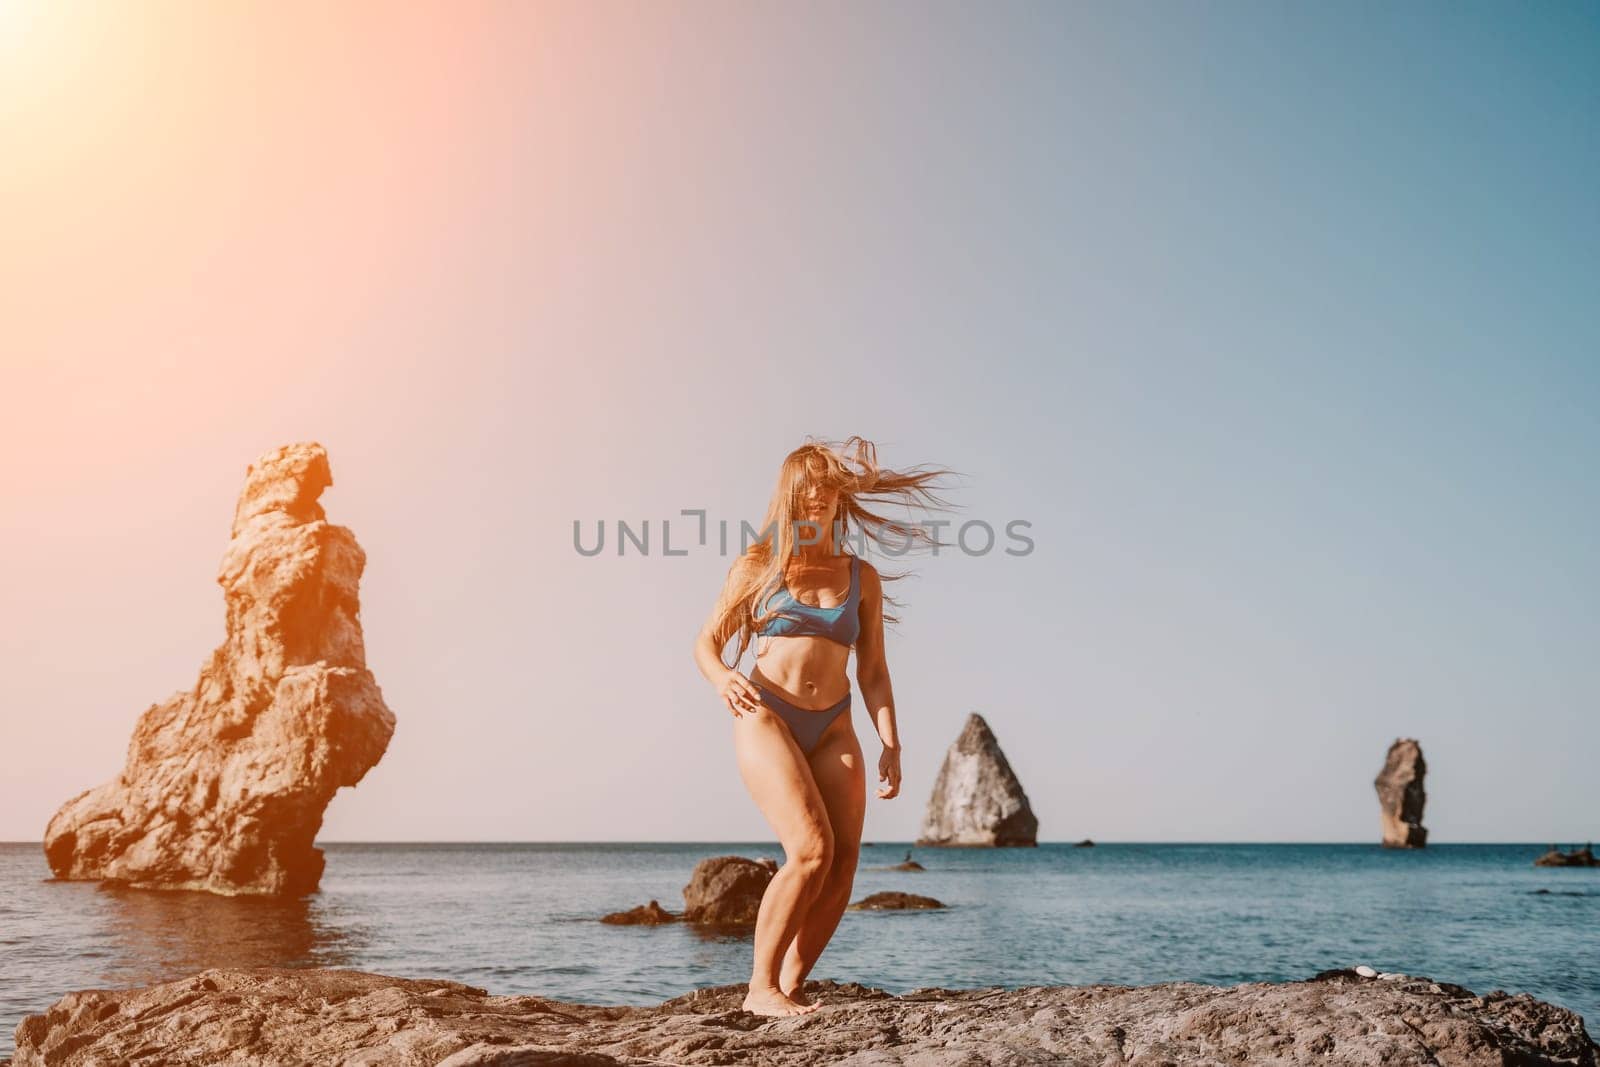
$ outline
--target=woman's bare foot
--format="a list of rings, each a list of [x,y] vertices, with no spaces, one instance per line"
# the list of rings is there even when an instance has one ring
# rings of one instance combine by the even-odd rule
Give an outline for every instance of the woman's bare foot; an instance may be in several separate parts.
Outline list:
[[[818,1005],[799,1003],[784,994],[780,989],[773,987],[764,989],[751,987],[742,1005],[742,1010],[758,1015],[767,1016],[785,1016],[808,1013],[817,1010]]]
[[[814,1002],[804,993],[804,982],[800,986],[784,993],[794,1003],[804,1006],[811,1006]]]

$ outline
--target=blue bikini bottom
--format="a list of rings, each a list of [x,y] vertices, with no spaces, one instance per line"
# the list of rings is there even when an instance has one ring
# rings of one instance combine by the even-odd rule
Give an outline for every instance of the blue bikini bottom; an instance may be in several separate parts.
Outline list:
[[[776,713],[787,725],[803,753],[809,755],[815,750],[823,733],[841,713],[847,713],[851,702],[851,694],[848,690],[842,699],[828,708],[815,710],[800,708],[785,701],[772,691],[758,682],[753,682],[760,694],[762,706]]]

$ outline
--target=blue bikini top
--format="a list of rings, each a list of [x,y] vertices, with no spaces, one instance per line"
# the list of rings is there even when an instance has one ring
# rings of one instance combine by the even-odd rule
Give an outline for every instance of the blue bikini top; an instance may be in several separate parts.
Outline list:
[[[860,557],[852,556],[849,594],[845,602],[833,609],[806,605],[795,600],[780,576],[780,587],[768,606],[785,613],[771,620],[757,632],[762,636],[822,636],[850,648],[858,638],[860,627],[858,614]]]

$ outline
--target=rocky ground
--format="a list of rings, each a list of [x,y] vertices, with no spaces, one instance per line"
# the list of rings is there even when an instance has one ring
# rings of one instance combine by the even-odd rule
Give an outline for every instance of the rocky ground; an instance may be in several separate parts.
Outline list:
[[[707,988],[653,1007],[588,1007],[527,996],[496,996],[456,983],[331,970],[212,971],[143,989],[76,992],[18,1025],[15,1065],[289,1064],[610,1067],[627,1064],[721,1064],[955,1067],[1054,1065],[1329,1064],[1454,1067],[1558,1064],[1596,1066],[1599,1052],[1576,1014],[1523,995],[1483,994],[1424,978],[1365,979],[1352,971],[1328,972],[1306,981],[1217,987],[1190,983],[974,990],[925,989],[897,996],[854,984],[812,983],[807,990],[822,1008],[805,1016],[769,1020],[740,1011],[744,986]]]

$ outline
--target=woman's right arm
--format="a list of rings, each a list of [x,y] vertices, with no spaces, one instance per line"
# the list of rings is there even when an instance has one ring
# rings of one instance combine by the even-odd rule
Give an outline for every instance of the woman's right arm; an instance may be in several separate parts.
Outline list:
[[[696,638],[694,644],[694,657],[698,670],[718,692],[733,715],[738,716],[745,711],[758,711],[760,696],[744,673],[723,664],[720,653],[733,633],[726,627],[717,629],[723,603],[738,575],[743,561],[742,556],[731,568],[721,596]]]

